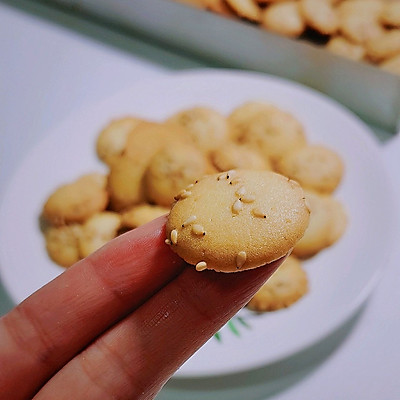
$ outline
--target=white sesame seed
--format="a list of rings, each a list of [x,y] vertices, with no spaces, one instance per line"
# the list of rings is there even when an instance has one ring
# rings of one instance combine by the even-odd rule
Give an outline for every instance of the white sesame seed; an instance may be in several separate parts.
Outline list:
[[[227,177],[227,174],[225,173],[222,174],[217,177],[217,179],[218,181]]]
[[[236,214],[238,214],[243,208],[243,204],[239,199],[237,200],[236,200],[232,206],[232,211]]]
[[[168,245],[171,245],[171,243],[170,239],[165,239],[165,243]]]
[[[197,235],[203,235],[205,231],[204,232],[204,227],[202,225],[198,224],[194,224],[192,227],[192,232]]]
[[[246,261],[247,257],[247,255],[245,251],[241,251],[237,254],[236,259],[236,265],[237,269],[243,268],[242,267]]]
[[[197,263],[195,268],[196,268],[197,271],[202,271],[206,269],[207,267],[207,263],[204,261],[200,261],[202,262]]]
[[[235,195],[242,196],[246,193],[246,188],[243,186],[241,186],[235,193],[237,194]]]
[[[180,197],[183,199],[185,199],[189,197],[190,195],[191,197],[192,192],[190,191],[184,190]]]
[[[184,222],[182,225],[182,227],[184,227],[194,222],[195,220],[196,222],[197,217],[195,215],[191,215],[193,216],[188,217]]]
[[[226,179],[229,179],[236,175],[236,171],[234,170],[230,170],[227,172]]]
[[[241,201],[245,203],[250,203],[254,202],[256,198],[255,197],[254,195],[250,194],[246,194],[242,196],[241,197]]]
[[[192,184],[189,184],[186,188],[185,190],[188,190],[194,187],[194,186],[193,182]]]
[[[256,217],[262,218],[266,218],[266,214],[264,212],[257,208],[255,208],[252,210],[252,214]]]
[[[233,184],[233,185],[242,183],[242,179],[239,177],[235,177],[237,178],[232,179],[230,183]]]
[[[170,235],[171,239],[171,241],[173,244],[177,244],[178,236],[178,232],[175,228],[174,230],[172,230]]]

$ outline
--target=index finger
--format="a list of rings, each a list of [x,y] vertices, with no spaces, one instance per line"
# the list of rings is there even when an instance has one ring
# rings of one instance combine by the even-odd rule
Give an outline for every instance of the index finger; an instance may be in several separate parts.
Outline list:
[[[151,223],[120,236],[87,258],[79,262],[24,301],[0,320],[0,364],[8,367],[0,369],[0,387],[12,394],[12,398],[25,398],[30,396],[60,368],[109,327],[139,306],[176,276],[186,264],[165,245],[165,217],[161,217]]]

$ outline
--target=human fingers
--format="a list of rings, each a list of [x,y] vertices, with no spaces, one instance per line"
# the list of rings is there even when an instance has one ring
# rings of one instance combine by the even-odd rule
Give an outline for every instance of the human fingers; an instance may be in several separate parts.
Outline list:
[[[0,320],[0,364],[8,368],[0,368],[0,386],[6,399],[22,399],[29,398],[60,368],[110,326],[122,318],[141,304],[180,272],[185,264],[164,244],[166,217],[162,217],[147,225],[127,233],[109,243],[97,252],[73,266],[19,305]]]
[[[193,267],[187,268],[134,312],[111,328],[86,349],[72,360],[49,381],[36,396],[34,400],[63,399],[85,399],[89,398],[93,400],[109,398],[128,399],[150,399],[154,397],[169,378],[185,361],[240,309],[245,305],[258,289],[271,275],[283,260],[283,259],[266,266],[244,272],[227,274],[210,271],[197,272]]]

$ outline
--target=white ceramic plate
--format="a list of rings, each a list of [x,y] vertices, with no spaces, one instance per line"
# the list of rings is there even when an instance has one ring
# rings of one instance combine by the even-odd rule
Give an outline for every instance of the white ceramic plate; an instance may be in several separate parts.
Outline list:
[[[38,217],[45,199],[58,185],[73,180],[83,173],[106,170],[95,156],[95,140],[101,128],[113,118],[129,114],[151,119],[161,120],[178,110],[196,105],[206,105],[227,113],[234,107],[248,100],[262,100],[271,102],[295,115],[303,124],[310,142],[323,144],[338,151],[346,164],[346,175],[336,195],[346,206],[350,220],[345,236],[335,245],[305,263],[310,281],[310,293],[289,309],[257,316],[245,310],[238,314],[243,320],[233,319],[238,335],[226,326],[221,331],[221,340],[212,339],[177,372],[176,377],[191,377],[210,376],[238,372],[265,365],[291,355],[313,344],[338,327],[358,309],[370,293],[385,262],[385,257],[391,250],[391,239],[394,226],[392,216],[395,212],[388,184],[381,161],[380,149],[371,132],[358,118],[336,103],[305,87],[260,74],[234,71],[201,70],[181,73],[160,79],[138,83],[132,88],[88,109],[82,110],[70,117],[32,151],[21,165],[8,189],[1,208],[0,247],[1,277],[12,298],[18,303],[60,273],[62,269],[51,262],[45,251],[43,238],[39,230]]]

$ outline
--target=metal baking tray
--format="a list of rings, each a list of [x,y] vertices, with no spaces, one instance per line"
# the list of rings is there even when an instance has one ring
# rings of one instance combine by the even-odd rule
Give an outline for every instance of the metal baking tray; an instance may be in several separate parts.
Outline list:
[[[400,77],[383,71],[376,67],[359,62],[351,61],[333,54],[316,45],[299,40],[289,39],[266,31],[250,23],[222,16],[170,0],[52,0],[51,3],[69,7],[84,14],[91,15],[120,26],[146,35],[163,43],[169,44],[187,53],[215,60],[226,66],[264,72],[299,82],[328,95],[349,108],[367,122],[393,133],[400,129]]]

